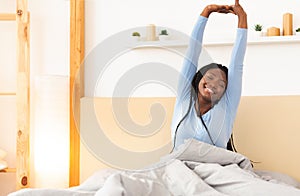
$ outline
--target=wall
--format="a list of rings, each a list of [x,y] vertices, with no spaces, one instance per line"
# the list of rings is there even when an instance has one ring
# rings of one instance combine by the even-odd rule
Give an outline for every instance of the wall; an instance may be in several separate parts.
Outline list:
[[[158,27],[166,27],[170,29],[171,35],[177,32],[189,35],[198,16],[204,6],[211,3],[226,4],[234,3],[231,1],[159,1],[155,0],[147,3],[140,1],[133,0],[129,1],[96,1],[90,0],[86,2],[86,42],[87,60],[92,52],[94,52],[96,47],[100,45],[111,36],[116,35],[121,32],[126,32],[129,37],[131,32],[124,30],[140,27],[145,28],[149,24],[154,24]],[[252,43],[248,45],[247,53],[245,59],[245,65],[243,83],[243,95],[246,101],[248,96],[256,96],[260,97],[271,96],[291,96],[300,94],[299,79],[296,74],[300,71],[297,62],[300,49],[299,38],[293,43],[282,42]],[[95,96],[107,97],[111,97],[119,79],[127,73],[132,68],[138,65],[149,62],[158,62],[180,71],[182,59],[180,55],[152,48],[145,48],[140,50],[126,50],[122,53],[116,54],[112,60],[108,63],[98,79],[98,85],[95,91]],[[292,1],[256,1],[239,1],[244,7],[248,14],[249,34],[250,39],[256,40],[252,38],[252,28],[256,22],[264,25],[264,31],[268,27],[273,26],[282,27],[282,15],[287,12],[294,13],[294,27],[300,26],[300,2]],[[210,18],[205,31],[204,43],[219,42],[226,44],[208,44],[205,49],[208,54],[208,58],[220,63],[227,65],[229,61],[231,52],[232,44],[230,44],[234,38],[235,30],[237,23],[235,16],[231,15],[221,15],[213,14]],[[133,89],[128,95],[136,97],[173,97],[177,94],[170,88],[157,83],[145,83]],[[81,180],[86,179],[94,170],[108,166],[99,162],[91,162],[95,159],[83,143],[81,146],[82,163],[89,159],[89,168],[81,167]],[[248,155],[249,153],[239,142],[239,148]],[[238,138],[247,137],[247,132],[242,131]],[[273,142],[266,139],[264,145],[269,146]],[[298,116],[297,111],[293,111],[291,116]],[[265,116],[267,124],[272,120]],[[267,164],[266,168],[274,169],[275,168]],[[290,158],[295,155],[291,153],[286,157]],[[185,51],[184,46],[180,46],[182,51]],[[296,128],[290,131],[294,132],[298,125],[294,124]],[[142,31],[142,36],[145,36],[145,31]],[[268,126],[265,124],[259,124],[258,127],[261,125]],[[285,137],[291,137],[291,133]],[[279,100],[276,104],[280,104]]]
[[[178,0],[174,1],[152,1],[145,6],[144,2],[132,0],[126,2],[117,0],[109,1],[103,1],[87,0],[86,5],[86,57],[89,58],[89,54],[95,50],[96,46],[103,44],[103,41],[122,32],[130,33],[124,30],[140,27],[142,28],[151,23],[164,27],[169,27],[171,30],[170,34],[180,32],[188,36],[192,29],[197,17],[205,5],[211,3],[218,3],[229,4],[234,1],[187,1],[183,2]],[[274,69],[272,74],[267,77],[263,77],[264,73],[271,68],[273,64],[285,64],[289,66],[284,68],[293,70],[298,69],[295,63],[296,52],[298,44],[292,46],[285,44],[274,48],[270,47],[266,51],[260,44],[256,45],[254,43],[248,51],[245,60],[246,64],[245,73],[245,82],[244,95],[257,95],[300,94],[299,87],[297,88],[286,86],[289,90],[282,88],[276,88],[282,84],[275,79],[282,75],[282,68],[278,66]],[[162,51],[147,49],[150,51],[144,52],[136,52],[128,50],[116,55],[111,61],[105,70],[107,75],[103,74],[103,78],[98,78],[107,85],[101,85],[101,96],[110,96],[117,79],[110,75],[114,73],[117,78],[136,65],[151,61],[153,57],[157,62],[161,62],[171,66],[180,71],[180,57],[174,55],[170,59],[166,51]],[[300,2],[294,1],[265,1],[261,2],[257,1],[242,1],[240,2],[248,13],[249,35],[250,40],[252,28],[255,23],[261,23],[266,28],[270,26],[282,27],[282,17],[283,13],[290,12],[294,14],[294,28],[300,26]],[[204,43],[231,41],[234,39],[235,31],[237,20],[235,16],[231,15],[224,15],[212,14],[206,27]],[[208,46],[206,49],[213,60],[225,64],[229,62],[231,47],[224,46],[220,47]],[[258,73],[261,88],[257,89],[258,83],[252,83],[253,76]],[[294,70],[293,77],[284,77],[284,80],[289,80],[296,79]],[[253,58],[251,52],[259,50],[258,55]],[[288,48],[292,50],[288,53],[282,53]],[[264,91],[265,87],[261,85],[268,85],[268,91]],[[270,3],[272,6],[272,11],[268,9]],[[267,52],[272,58],[264,56]],[[280,58],[280,62],[274,57]]]
[[[30,31],[30,49],[31,54],[30,58],[31,68],[31,136],[30,140],[31,144],[31,171],[30,175],[31,179],[30,184],[31,187],[68,187],[68,172],[69,112],[68,93],[69,85],[69,1],[62,1],[58,0],[50,1],[31,0],[27,2],[31,18]],[[5,22],[1,21],[0,24],[0,92],[16,92],[16,26],[15,22]],[[0,97],[0,109],[0,148],[5,149],[8,153],[6,159],[8,163],[9,167],[15,167],[16,135],[16,108],[14,96]],[[0,173],[0,195],[4,195],[15,189],[15,179],[13,176]],[[0,0],[0,13],[14,13],[16,9],[16,1],[12,0]],[[51,176],[47,175],[51,172]]]
[[[134,0],[125,1],[117,0],[108,1],[102,0],[86,0],[86,49],[87,53],[104,39],[118,32],[135,27],[144,26],[151,24],[167,27],[180,31],[189,35],[197,17],[205,6],[205,5],[214,3],[221,4],[233,4],[234,0],[223,0],[197,1],[189,0],[185,1],[175,0],[167,0],[163,1],[155,0],[146,3],[142,1]],[[294,27],[300,26],[300,2],[291,0],[285,1],[270,1],[272,0],[262,1],[257,0],[249,1],[241,1],[240,2],[244,7],[248,14],[249,30],[257,23],[262,24],[265,28],[272,26],[282,27],[282,15],[287,12],[294,13]],[[213,14],[206,30],[206,35],[209,40],[219,38],[226,39],[232,37],[237,20],[228,14],[228,16]]]
[[[16,43],[16,27],[15,23],[11,22],[4,22],[0,21],[0,44],[1,42],[0,51],[0,92],[16,92],[16,67],[14,66],[16,62],[16,53],[15,49]],[[5,160],[10,167],[15,167],[16,137],[16,100],[15,96],[0,96],[0,148],[8,152],[4,160]],[[0,173],[0,195],[3,196],[15,189],[16,179],[15,173]],[[5,5],[3,0],[0,0],[0,12],[13,12],[13,8],[16,3],[12,1],[8,1]]]

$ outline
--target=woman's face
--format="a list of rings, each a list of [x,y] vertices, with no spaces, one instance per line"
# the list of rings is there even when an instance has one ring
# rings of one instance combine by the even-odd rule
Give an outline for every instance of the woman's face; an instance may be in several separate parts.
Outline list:
[[[224,72],[221,69],[217,68],[212,68],[206,72],[200,81],[198,85],[199,93],[198,91],[198,96],[201,96],[205,101],[215,103],[219,101],[223,95],[225,91],[227,84],[226,76]]]

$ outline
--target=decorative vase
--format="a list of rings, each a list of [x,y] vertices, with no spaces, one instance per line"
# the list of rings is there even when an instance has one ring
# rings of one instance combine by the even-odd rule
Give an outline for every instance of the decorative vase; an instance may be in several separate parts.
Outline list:
[[[167,35],[159,35],[158,37],[160,41],[164,41],[169,40],[169,36]]]
[[[293,35],[293,15],[290,13],[285,13],[283,16],[283,36],[288,36]]]
[[[253,34],[254,37],[261,37],[263,35],[262,31],[254,31]]]
[[[131,36],[131,40],[134,42],[136,42],[140,41],[140,36]]]
[[[155,41],[156,39],[156,26],[154,24],[150,24],[147,26],[146,33],[146,40],[149,41]]]
[[[280,36],[281,35],[280,28],[275,27],[271,27],[267,29],[267,36]]]

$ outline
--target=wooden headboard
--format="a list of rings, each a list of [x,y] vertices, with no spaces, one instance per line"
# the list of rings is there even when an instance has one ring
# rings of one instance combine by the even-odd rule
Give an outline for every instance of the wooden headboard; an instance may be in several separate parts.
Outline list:
[[[300,96],[251,96],[247,97],[242,97],[234,127],[234,139],[238,151],[248,156],[252,160],[259,163],[254,163],[255,168],[281,172],[288,174],[300,181],[300,172],[299,168],[300,162],[300,145],[299,141],[300,135]]]
[[[242,97],[234,127],[234,139],[237,150],[251,159],[251,160],[260,163],[254,163],[255,168],[281,172],[300,180],[299,166],[300,164],[300,144],[298,140],[300,137],[300,124],[298,111],[300,111],[300,96],[255,96],[253,97]],[[167,144],[171,140],[170,127],[175,99],[174,97],[166,98],[130,98],[130,102],[128,106],[129,113],[136,122],[142,124],[151,122],[150,108],[153,103],[160,103],[166,112],[165,120],[160,129],[155,135],[147,138],[135,138],[124,132],[118,124],[114,115],[111,98],[89,98],[85,97],[81,99],[81,130],[87,129],[92,130],[94,125],[91,117],[94,109],[96,112],[97,120],[102,126],[110,140],[123,147],[135,151],[147,151]],[[86,147],[83,143],[81,146],[81,168],[80,166],[81,181],[84,180],[94,172],[102,168],[110,167],[103,161],[98,161]],[[156,162],[160,157],[149,157],[149,161]],[[108,150],[104,145],[99,147]],[[92,107],[91,111],[87,109]]]

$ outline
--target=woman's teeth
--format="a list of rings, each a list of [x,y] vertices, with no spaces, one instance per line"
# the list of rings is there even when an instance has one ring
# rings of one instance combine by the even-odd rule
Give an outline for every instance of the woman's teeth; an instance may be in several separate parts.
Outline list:
[[[206,88],[209,93],[214,93],[210,88]]]

